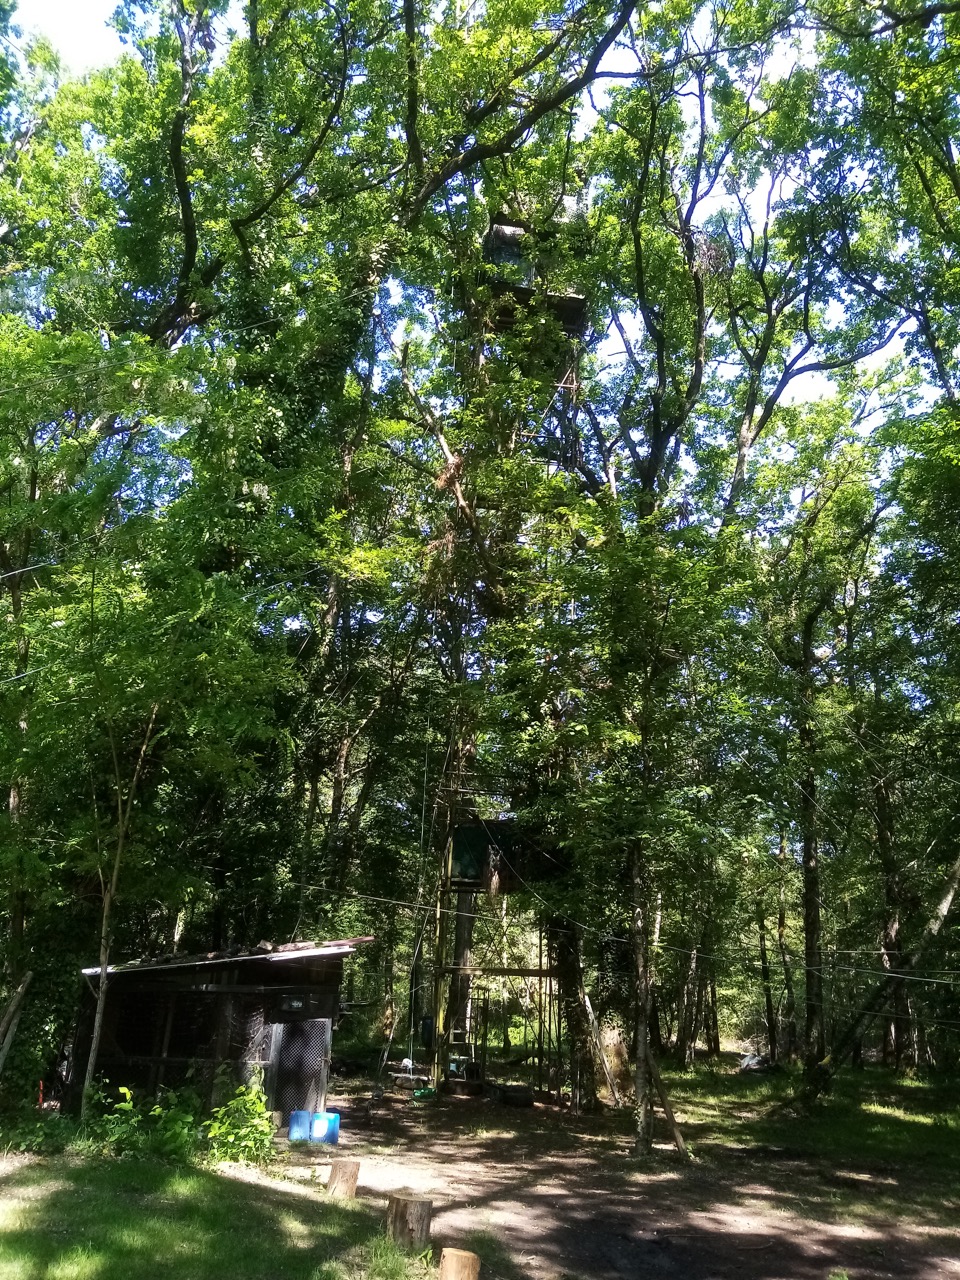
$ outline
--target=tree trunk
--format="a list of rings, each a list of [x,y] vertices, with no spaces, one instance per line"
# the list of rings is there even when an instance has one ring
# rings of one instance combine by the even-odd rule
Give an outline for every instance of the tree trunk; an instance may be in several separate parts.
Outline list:
[[[571,1077],[571,1104],[574,1113],[596,1111],[599,1105],[594,1064],[593,1040],[589,1018],[586,1007],[586,994],[583,982],[580,939],[574,924],[562,917],[554,917],[550,923],[556,957],[559,997],[567,1027]]]
[[[796,1062],[798,1042],[796,1019],[796,1002],[791,962],[786,943],[786,893],[785,874],[787,862],[787,844],[785,828],[781,828],[779,834],[779,859],[781,870],[781,878],[779,896],[777,938],[783,973],[786,998],[784,1012],[786,1039],[785,1053],[788,1063]]]
[[[778,1062],[778,1041],[776,1019],[773,1000],[770,971],[767,949],[766,928],[761,891],[758,889],[756,896],[756,915],[758,931],[761,969],[761,978],[764,997],[769,1059],[772,1064]]]
[[[21,798],[20,784],[16,779],[9,788],[8,808],[12,842],[16,850],[14,866],[9,895],[10,930],[7,951],[7,967],[10,977],[15,981],[20,977],[25,953],[26,894],[23,882],[23,861],[18,847]]]
[[[32,971],[27,971],[13,995],[0,1021],[0,1075],[2,1075],[4,1065],[15,1035],[16,1030],[22,1010],[24,999],[33,977]]]
[[[898,971],[902,966],[902,949],[899,935],[903,903],[903,884],[895,853],[893,808],[887,778],[883,776],[873,779],[873,815],[876,853],[883,873],[885,915],[881,937],[881,959],[883,968],[889,972]],[[904,983],[898,982],[893,986],[890,1015],[883,1023],[883,1063],[899,1070],[903,1063],[905,1049],[909,1052],[910,1018]]]
[[[660,1024],[660,1015],[659,988],[651,980],[650,1014],[648,1032],[650,1048],[655,1057],[661,1057],[664,1051],[664,1041]]]
[[[808,1072],[814,1071],[825,1055],[824,1010],[822,970],[821,920],[818,840],[816,826],[816,776],[812,766],[806,772],[802,786],[801,815],[805,988],[804,1069]],[[813,723],[807,722],[800,733],[804,757],[809,760],[813,749]]]
[[[707,1028],[708,1056],[719,1059],[721,1052],[717,993],[715,974],[711,972],[709,983],[709,999]]]
[[[649,1028],[651,1009],[651,982],[648,914],[645,909],[646,882],[642,845],[636,841],[631,851],[631,882],[633,893],[633,909],[631,915],[631,939],[633,947],[635,967],[634,1013],[635,1017],[634,1049],[635,1057],[635,1154],[639,1159],[648,1156],[652,1149],[652,1128],[653,1082],[650,1066]]]
[[[124,795],[118,754],[112,728],[108,720],[108,732],[113,763],[117,811],[116,851],[110,880],[104,887],[102,905],[100,936],[100,970],[94,1023],[81,1100],[81,1120],[86,1119],[98,1057],[107,995],[112,927],[112,912],[117,893],[119,878],[132,812],[132,807],[147,755],[153,740],[153,732],[159,706],[154,704],[141,746],[133,776]]]
[[[884,1009],[895,985],[919,963],[928,946],[938,935],[953,906],[960,884],[960,857],[951,868],[940,897],[926,924],[920,939],[906,958],[900,971],[883,976],[864,1000],[860,1009],[837,1040],[829,1061],[820,1064],[816,1072],[806,1081],[799,1095],[805,1100],[810,1101],[829,1087],[833,1076],[861,1036],[864,1030]]]
[[[29,670],[30,654],[30,640],[24,625],[24,606],[22,590],[23,566],[28,564],[33,531],[28,527],[22,534],[22,542],[17,552],[18,564],[13,563],[14,547],[0,541],[0,568],[9,593],[16,648],[15,679],[17,683],[19,708],[17,727],[20,735],[27,735],[29,694],[24,681]],[[7,969],[12,982],[19,982],[22,976],[26,953],[25,940],[27,901],[24,860],[22,855],[19,826],[23,807],[23,781],[15,777],[9,785],[8,810],[14,856],[9,892],[9,937],[7,949]],[[30,504],[35,503],[38,490],[38,476],[35,467],[31,469],[28,491]],[[29,443],[31,454],[35,446],[32,432]]]
[[[911,999],[907,998],[905,1000],[907,1022],[902,1065],[909,1070],[916,1070],[921,1063],[919,1026],[914,1003]]]
[[[817,747],[814,669],[814,641],[817,624],[830,598],[828,593],[804,615],[800,636],[800,659],[796,665],[799,693],[797,728],[800,760],[803,766],[798,813],[801,847],[805,990],[804,1048],[804,1071],[812,1075],[825,1057],[825,1036],[821,909],[821,890],[819,868],[817,776]]]
[[[678,1026],[676,1048],[676,1061],[679,1068],[685,1071],[692,1063],[696,1026],[696,996],[698,981],[698,950],[696,946],[690,952],[686,976],[682,990],[678,1018]]]
[[[678,1151],[682,1157],[689,1158],[689,1154],[670,1102],[669,1097],[655,1061],[651,1055],[648,1062],[649,1070],[663,1109],[673,1139]]]
[[[100,949],[100,968],[94,1022],[81,1099],[81,1121],[86,1118],[96,1070],[105,1011],[108,984],[113,898],[118,877],[123,845],[119,844],[111,883],[104,892],[101,920]]]
[[[590,1026],[590,1030],[595,1052],[595,1057],[604,1075],[612,1100],[618,1108],[621,1104],[621,1100],[614,1075],[607,1060],[599,1025],[592,1007],[589,997],[584,989],[583,994],[584,1006]]]

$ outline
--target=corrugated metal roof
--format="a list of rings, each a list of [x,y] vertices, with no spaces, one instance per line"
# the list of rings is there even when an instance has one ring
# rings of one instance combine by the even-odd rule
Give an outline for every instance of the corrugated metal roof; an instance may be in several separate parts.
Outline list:
[[[237,950],[204,953],[190,956],[170,955],[136,960],[108,967],[108,975],[127,973],[230,965],[254,960],[280,962],[293,962],[318,958],[350,955],[355,951],[357,946],[375,940],[370,936],[322,942],[302,941],[284,944],[262,943],[252,951],[244,952]],[[82,969],[86,977],[97,977],[100,973],[100,965]]]

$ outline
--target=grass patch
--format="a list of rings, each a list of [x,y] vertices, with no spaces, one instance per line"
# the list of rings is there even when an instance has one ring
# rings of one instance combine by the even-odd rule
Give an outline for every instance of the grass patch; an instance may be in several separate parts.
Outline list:
[[[379,1222],[362,1208],[338,1202],[301,1198],[268,1186],[235,1182],[207,1171],[134,1160],[73,1160],[64,1158],[36,1161],[5,1176],[0,1183],[0,1280],[215,1280],[421,1280],[430,1273],[422,1261],[406,1256],[382,1235]]]
[[[863,1220],[910,1216],[936,1225],[952,1220],[960,1207],[960,1111],[956,1081],[907,1081],[879,1068],[839,1073],[831,1093],[801,1115],[786,1105],[792,1099],[796,1077],[787,1072],[766,1076],[705,1067],[686,1073],[669,1073],[669,1088],[685,1134],[698,1157],[711,1164],[742,1156],[746,1181],[769,1180],[792,1209],[834,1221]]]
[[[500,1280],[527,1280],[527,1272],[517,1265],[501,1241],[487,1231],[478,1230],[468,1234],[463,1243],[463,1248],[476,1254],[481,1260],[481,1276],[495,1276]]]

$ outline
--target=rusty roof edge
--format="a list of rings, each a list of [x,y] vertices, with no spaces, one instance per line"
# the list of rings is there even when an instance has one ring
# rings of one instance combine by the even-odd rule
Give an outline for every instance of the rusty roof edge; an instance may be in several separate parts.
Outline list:
[[[212,955],[165,959],[132,961],[109,966],[107,970],[108,975],[149,972],[160,970],[186,969],[228,965],[256,960],[296,962],[302,960],[331,956],[346,956],[354,953],[357,946],[374,941],[374,936],[363,936],[354,938],[302,945],[295,948],[287,944],[280,944],[288,948],[269,951],[264,949],[235,955]],[[82,969],[81,973],[86,977],[99,977],[102,968],[98,965]]]

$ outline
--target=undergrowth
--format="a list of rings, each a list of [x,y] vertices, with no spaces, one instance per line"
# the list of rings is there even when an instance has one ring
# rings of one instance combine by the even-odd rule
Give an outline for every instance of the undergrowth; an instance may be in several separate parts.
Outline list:
[[[65,1153],[117,1157],[139,1156],[182,1163],[232,1160],[263,1165],[272,1155],[273,1124],[260,1081],[238,1086],[226,1102],[209,1112],[195,1090],[165,1090],[155,1102],[138,1100],[128,1088],[120,1086],[112,1098],[101,1089],[91,1098],[88,1117],[82,1120],[57,1112],[32,1112],[8,1118],[0,1131],[4,1151],[48,1155]]]

